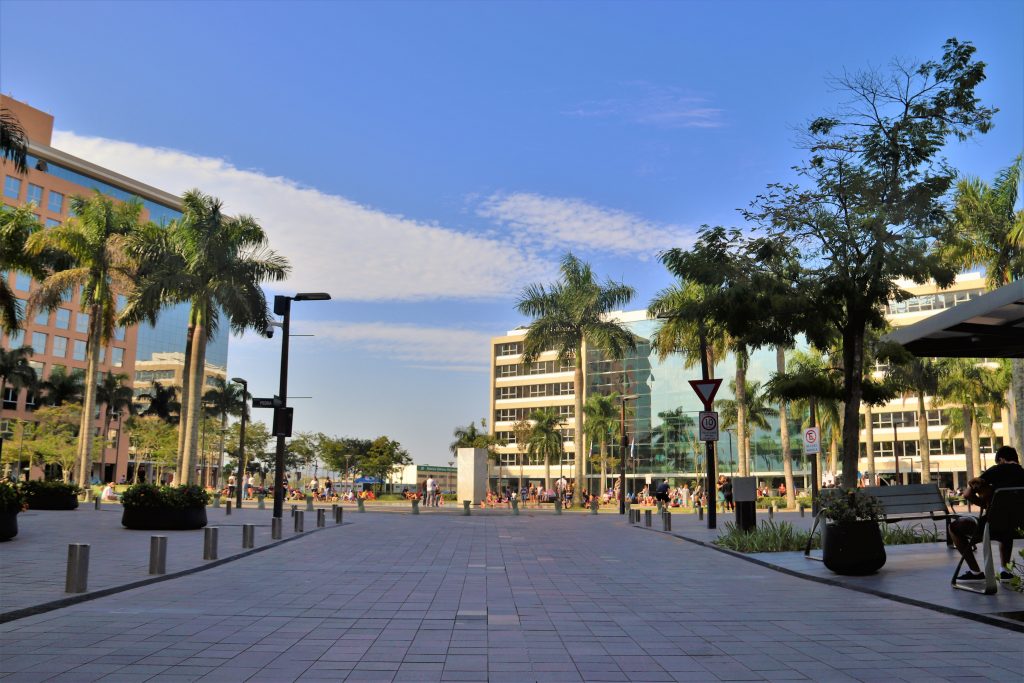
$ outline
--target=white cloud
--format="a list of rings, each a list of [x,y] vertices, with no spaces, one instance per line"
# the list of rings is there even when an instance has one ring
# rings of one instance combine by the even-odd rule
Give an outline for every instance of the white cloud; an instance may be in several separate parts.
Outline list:
[[[606,118],[619,119],[639,124],[668,128],[716,128],[724,125],[724,110],[709,105],[707,98],[694,95],[682,88],[640,81],[620,84],[629,91],[629,96],[584,102],[564,114],[582,118]]]
[[[491,334],[466,329],[433,327],[404,323],[373,322],[361,323],[342,321],[303,321],[292,329],[295,334],[313,334],[312,343],[338,345],[348,349],[355,348],[374,355],[394,360],[409,367],[450,371],[487,372]],[[264,341],[252,336],[252,340],[258,343]]]
[[[518,290],[523,283],[545,278],[552,270],[542,259],[522,252],[512,244],[381,212],[344,198],[302,186],[289,179],[241,169],[221,159],[196,156],[173,150],[144,147],[130,143],[60,131],[54,133],[54,147],[174,194],[196,187],[223,200],[227,212],[252,214],[267,231],[272,247],[290,259],[293,269],[289,282],[275,286],[294,291],[329,291],[337,299],[373,301],[447,298],[482,299],[506,296]]]
[[[634,255],[646,259],[667,248],[688,246],[694,242],[694,231],[679,226],[656,223],[624,211],[596,206],[578,199],[556,198],[529,193],[498,194],[486,198],[477,209],[479,215],[499,221],[515,231],[516,238],[528,244],[539,245],[546,249],[567,247]]]

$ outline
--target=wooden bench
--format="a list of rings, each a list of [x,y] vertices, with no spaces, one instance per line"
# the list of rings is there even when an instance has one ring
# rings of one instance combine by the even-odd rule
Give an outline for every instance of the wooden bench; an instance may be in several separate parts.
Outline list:
[[[982,566],[985,577],[983,587],[975,587],[958,583],[957,578],[965,561],[962,556],[954,571],[950,584],[955,588],[990,595],[995,594],[998,589],[998,579],[991,544],[993,538],[1024,538],[1024,487],[1000,488],[995,493],[985,517],[984,531],[981,539],[973,539],[974,543],[981,542],[983,557]]]
[[[891,523],[920,519],[929,519],[933,521],[944,521],[946,529],[946,544],[953,545],[949,533],[949,522],[957,516],[950,511],[944,497],[936,484],[907,485],[866,487],[859,490],[877,498],[884,511],[882,522]],[[811,557],[810,552],[814,533],[821,521],[820,512],[815,518],[805,549],[805,557],[820,560],[816,557]],[[820,496],[823,503],[833,496],[846,495],[845,489],[821,489]]]

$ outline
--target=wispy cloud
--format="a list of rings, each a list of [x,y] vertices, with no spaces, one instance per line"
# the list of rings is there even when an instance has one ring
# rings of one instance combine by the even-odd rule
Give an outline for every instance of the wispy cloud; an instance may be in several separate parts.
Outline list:
[[[610,252],[648,259],[663,249],[691,245],[695,238],[695,231],[681,226],[656,223],[624,211],[597,206],[578,199],[549,197],[530,193],[497,193],[483,200],[477,208],[478,214],[504,224],[516,239],[545,249],[577,248],[582,250]]]
[[[56,132],[53,146],[177,195],[195,186],[224,200],[227,211],[254,215],[268,232],[272,246],[291,260],[293,275],[283,287],[293,290],[330,291],[337,299],[370,301],[497,298],[517,291],[523,283],[548,276],[552,268],[541,257],[526,253],[507,241],[471,234],[384,212],[297,183],[289,179],[238,168],[224,160],[66,132]]]
[[[633,82],[624,85],[631,94],[623,97],[586,101],[564,112],[567,115],[585,118],[613,118],[643,125],[650,125],[665,128],[716,128],[725,125],[724,110],[714,107],[707,98],[696,96],[681,88],[659,85],[646,82]]]

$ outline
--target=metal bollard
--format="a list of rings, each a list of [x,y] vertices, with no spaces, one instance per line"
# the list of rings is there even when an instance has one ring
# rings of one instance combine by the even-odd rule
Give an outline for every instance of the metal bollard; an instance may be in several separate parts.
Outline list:
[[[281,518],[275,517],[272,520],[272,540],[276,540],[281,539],[282,535],[282,522]]]
[[[704,510],[703,506],[697,506],[698,520],[699,521],[703,521],[704,519]]]
[[[68,553],[65,592],[70,593],[82,593],[87,592],[89,556],[90,544],[69,544]]]
[[[599,501],[594,497],[590,502],[591,515],[597,515],[598,513]]]
[[[242,524],[242,547],[246,549],[254,547],[254,542],[255,524]]]
[[[93,501],[95,510],[101,510],[102,506],[101,505],[102,501],[101,497],[97,496]]]
[[[313,497],[311,495],[307,494],[305,499],[306,503],[306,511],[314,511],[313,501]]]
[[[652,510],[644,510],[644,527],[652,527]]]
[[[261,510],[265,508],[265,496],[261,494],[257,496],[257,508]]]
[[[419,499],[412,499],[411,503],[412,509],[412,515],[419,515]]]
[[[802,519],[805,515],[805,508],[803,504],[801,504],[803,503],[799,504],[799,512]]]
[[[203,560],[214,560],[218,559],[218,539],[219,527],[206,527],[204,530],[204,545]]]
[[[167,536],[151,536],[149,566],[149,574],[154,575],[161,575],[166,573],[166,560]]]
[[[337,523],[339,505],[337,504],[332,504],[331,507],[332,516],[334,519]]]
[[[232,513],[232,501],[227,499],[225,509],[225,514],[227,515],[231,515]]]
[[[221,496],[218,492],[218,494],[214,494],[213,499],[214,503],[213,507],[215,508],[219,508],[221,503]]]
[[[343,524],[343,513],[344,509],[340,506],[334,506],[334,518],[336,524]]]
[[[768,509],[768,517],[770,521],[774,519],[774,514],[775,510],[774,506],[770,506]]]
[[[298,510],[298,505],[296,504],[292,504],[291,507],[291,512],[294,517],[295,514]]]
[[[519,516],[519,503],[518,499],[514,499],[511,501],[512,511],[512,516]]]
[[[555,514],[558,515],[562,515],[562,502],[560,498],[556,498],[554,502],[554,506]]]
[[[463,516],[470,516],[471,501],[465,500],[463,502]]]
[[[304,511],[296,511],[294,515],[294,533],[303,533],[304,529]]]
[[[361,498],[357,498],[357,512],[361,513],[365,513],[366,512],[364,502],[365,501]]]
[[[326,511],[322,509],[316,510],[317,514],[316,525],[319,529],[325,527],[326,519]]]
[[[670,511],[666,510],[662,514],[663,531],[671,531],[672,525],[672,515]]]

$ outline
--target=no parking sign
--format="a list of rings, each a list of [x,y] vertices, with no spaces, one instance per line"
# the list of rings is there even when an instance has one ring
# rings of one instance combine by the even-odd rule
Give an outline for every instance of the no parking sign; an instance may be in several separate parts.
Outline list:
[[[820,451],[820,432],[818,427],[811,427],[804,430],[803,434],[804,454],[807,455],[818,454]]]

